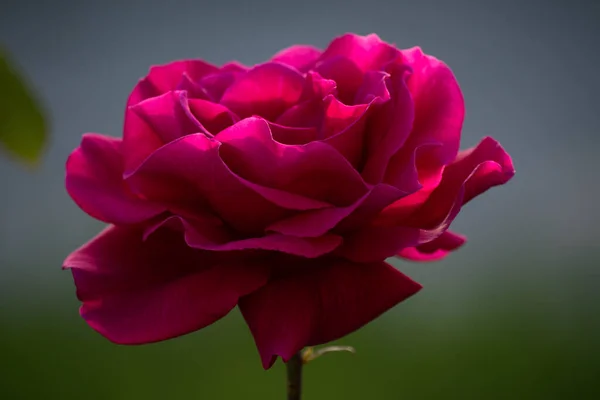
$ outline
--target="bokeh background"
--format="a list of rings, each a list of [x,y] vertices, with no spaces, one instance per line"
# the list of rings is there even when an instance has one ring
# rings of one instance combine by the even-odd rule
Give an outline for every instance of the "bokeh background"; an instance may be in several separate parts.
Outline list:
[[[235,59],[248,64],[261,62],[280,49],[299,42],[324,47],[331,38],[345,32],[374,33],[402,48],[418,45],[450,64],[461,84],[468,105],[462,147],[474,146],[483,135],[494,135],[513,156],[518,174],[508,185],[490,191],[466,207],[453,226],[471,239],[465,247],[440,263],[418,264],[394,261],[399,268],[425,285],[425,290],[361,330],[336,343],[355,346],[359,353],[329,355],[310,364],[305,371],[305,399],[600,399],[600,282],[598,242],[600,183],[598,161],[600,114],[600,1],[443,1],[370,0],[271,2],[267,0],[241,1],[3,1],[0,6],[0,45],[6,48],[35,87],[51,118],[52,138],[41,165],[34,171],[0,156],[0,399],[284,399],[284,369],[280,361],[271,371],[263,371],[250,334],[236,310],[216,325],[176,340],[137,348],[111,345],[81,321],[70,274],[59,269],[66,255],[103,228],[74,205],[63,188],[64,161],[86,131],[120,136],[126,96],[150,65],[196,56],[217,64]]]

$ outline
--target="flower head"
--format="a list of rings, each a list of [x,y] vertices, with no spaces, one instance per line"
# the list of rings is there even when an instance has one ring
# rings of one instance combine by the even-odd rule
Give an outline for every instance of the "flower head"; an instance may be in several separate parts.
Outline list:
[[[459,153],[459,144],[464,115],[463,97],[453,73],[445,64],[417,48],[399,50],[375,36],[346,35],[334,39],[324,51],[308,46],[294,46],[277,53],[269,62],[249,67],[234,62],[218,67],[200,60],[187,60],[154,67],[136,86],[128,99],[122,140],[88,133],[67,161],[66,188],[73,199],[88,215],[110,224],[101,234],[71,254],[63,264],[73,272],[83,318],[96,330],[116,343],[137,344],[164,340],[198,330],[218,320],[238,305],[255,339],[265,368],[270,367],[279,355],[286,361],[305,346],[328,342],[352,332],[418,291],[422,287],[384,261],[394,255],[413,260],[437,260],[465,243],[465,238],[447,230],[463,205],[491,187],[507,182],[514,174],[511,159],[495,140],[485,137],[477,147]]]

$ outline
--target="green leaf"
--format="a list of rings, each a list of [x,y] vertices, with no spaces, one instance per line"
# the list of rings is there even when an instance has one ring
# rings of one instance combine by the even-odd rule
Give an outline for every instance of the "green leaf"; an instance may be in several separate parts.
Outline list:
[[[30,91],[23,79],[8,59],[5,53],[0,50],[0,145],[17,157],[29,164],[36,164],[39,160],[47,138],[46,125],[43,114],[38,103]]]

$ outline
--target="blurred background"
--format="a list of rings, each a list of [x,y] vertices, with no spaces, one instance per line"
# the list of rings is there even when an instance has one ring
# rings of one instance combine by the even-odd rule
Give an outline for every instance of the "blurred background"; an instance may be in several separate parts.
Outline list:
[[[462,145],[469,148],[485,135],[494,135],[513,156],[518,175],[507,185],[490,191],[466,207],[452,227],[470,238],[465,248],[436,264],[393,263],[425,286],[424,290],[366,327],[335,343],[356,346],[358,353],[329,355],[310,364],[305,371],[305,399],[600,399],[599,245],[596,236],[600,225],[598,163],[600,115],[600,1],[406,1],[400,0],[271,2],[267,0],[243,1],[22,1],[4,0],[0,6],[0,42],[37,92],[50,118],[51,140],[38,169],[29,169],[3,155],[0,161],[0,399],[284,399],[284,369],[280,361],[271,371],[263,371],[250,334],[236,310],[214,326],[179,339],[136,348],[113,345],[89,328],[79,316],[71,275],[59,268],[68,253],[96,234],[103,226],[79,210],[64,191],[64,162],[85,131],[120,136],[126,96],[151,65],[182,58],[203,58],[218,65],[234,58],[246,64],[259,63],[286,46],[301,42],[323,47],[335,36],[349,31],[364,34],[373,32],[402,48],[419,45],[451,66],[461,84],[468,107]]]

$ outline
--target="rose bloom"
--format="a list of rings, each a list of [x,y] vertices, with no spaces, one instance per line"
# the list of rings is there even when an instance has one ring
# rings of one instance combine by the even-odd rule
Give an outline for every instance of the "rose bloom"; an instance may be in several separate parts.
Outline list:
[[[276,54],[270,61],[250,67],[234,62],[218,67],[201,60],[185,60],[155,67],[136,85],[127,102],[122,140],[93,133],[84,135],[80,146],[69,156],[66,166],[66,187],[74,202],[90,216],[110,224],[104,231],[70,255],[64,264],[73,274],[83,317],[92,328],[117,344],[139,344],[160,341],[196,331],[217,321],[238,305],[254,337],[265,369],[271,367],[279,355],[285,362],[305,346],[326,343],[354,331],[421,289],[420,285],[384,261],[393,256],[419,261],[440,259],[463,244],[466,238],[447,230],[465,203],[493,186],[503,184],[515,174],[511,159],[495,140],[486,137],[476,147],[458,152],[465,109],[460,87],[448,66],[417,48],[400,50],[377,37],[347,34],[333,40],[324,51],[308,46],[293,46]]]

